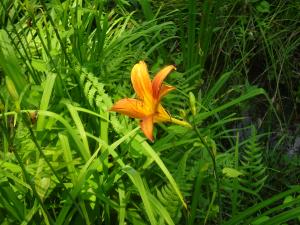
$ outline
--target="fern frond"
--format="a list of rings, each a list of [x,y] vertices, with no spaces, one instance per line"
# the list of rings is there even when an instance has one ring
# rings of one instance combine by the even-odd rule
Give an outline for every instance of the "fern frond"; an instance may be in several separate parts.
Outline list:
[[[91,106],[93,105],[93,100],[95,97],[97,90],[95,87],[91,87],[87,94],[88,101]]]
[[[79,74],[80,72],[80,84],[83,88],[83,92],[90,106],[99,110],[103,113],[107,113],[109,109],[112,105],[112,100],[110,96],[106,93],[105,89],[105,85],[98,80],[100,79],[90,72],[86,71],[88,70],[84,68],[77,68],[78,72]],[[120,121],[118,117],[114,113],[110,113],[110,122],[115,131],[119,134],[122,135],[126,134],[132,127],[129,126],[129,120],[125,118],[124,120]]]
[[[112,101],[105,91],[104,86],[105,85],[98,80],[100,79],[90,72],[88,72],[85,68],[81,68],[80,70],[79,68],[80,78],[80,85],[83,87],[83,91],[86,98],[91,107],[96,107],[99,109],[103,110],[107,110],[111,107],[112,103]]]
[[[159,190],[157,188],[157,196],[159,200],[162,204],[168,211],[173,221],[178,222],[178,221],[181,217],[181,212],[182,204],[176,193],[170,184],[169,183],[165,185]]]
[[[254,127],[252,127],[252,134],[243,150],[243,153],[241,161],[241,165],[242,165],[241,169],[244,175],[241,179],[240,177],[240,182],[242,186],[249,189],[258,194],[264,185],[267,178],[266,172],[266,168],[263,161],[263,152],[256,134],[256,131]]]

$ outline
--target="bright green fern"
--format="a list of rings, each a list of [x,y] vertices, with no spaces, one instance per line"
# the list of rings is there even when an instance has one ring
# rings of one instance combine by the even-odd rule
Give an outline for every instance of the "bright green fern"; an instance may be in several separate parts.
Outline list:
[[[263,187],[267,178],[266,172],[266,168],[263,161],[263,150],[260,145],[256,132],[256,128],[252,127],[252,133],[250,138],[249,139],[242,152],[241,163],[242,166],[241,169],[244,175],[240,178],[240,182],[242,186],[251,191],[248,193],[253,193],[258,194]]]

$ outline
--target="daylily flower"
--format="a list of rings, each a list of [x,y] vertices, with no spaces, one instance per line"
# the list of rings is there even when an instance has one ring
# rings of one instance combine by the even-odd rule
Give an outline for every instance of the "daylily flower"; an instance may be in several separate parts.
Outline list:
[[[110,110],[124,114],[130,117],[139,119],[141,120],[140,125],[141,128],[146,137],[153,142],[154,141],[153,134],[153,124],[163,122],[172,122],[183,126],[192,127],[188,122],[178,120],[170,116],[163,107],[160,102],[163,96],[165,96],[169,91],[176,89],[172,86],[163,84],[164,80],[170,72],[176,69],[173,65],[166,66],[166,67],[159,71],[151,82],[146,63],[143,61],[138,62],[140,63],[135,64],[131,72],[131,78],[132,84],[137,96],[137,99],[133,99],[129,98],[122,99],[115,103]]]

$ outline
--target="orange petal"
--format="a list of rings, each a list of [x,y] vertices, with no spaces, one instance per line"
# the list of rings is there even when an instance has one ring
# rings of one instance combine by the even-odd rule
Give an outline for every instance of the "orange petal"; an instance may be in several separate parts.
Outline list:
[[[147,110],[146,110],[142,101],[134,99],[130,99],[126,98],[124,99],[122,99],[115,103],[110,110],[111,111],[113,111],[118,112],[133,118],[137,118],[141,119],[148,115],[149,114]]]
[[[152,89],[151,82],[146,63],[143,61],[138,62],[140,63],[135,64],[131,72],[131,79],[133,87],[139,99],[144,101],[147,102],[152,102]]]
[[[154,116],[154,121],[155,123],[164,122],[169,122],[171,121],[171,117],[166,111],[160,103],[157,108],[157,111],[155,115]]]
[[[159,99],[160,89],[161,91],[162,85],[162,84],[164,80],[171,71],[177,69],[172,65],[168,65],[170,66],[167,66],[158,72],[157,74],[152,81],[152,84],[153,96],[155,99]]]
[[[177,88],[174,87],[169,85],[166,85],[162,84],[159,94],[159,100],[169,92]]]
[[[153,117],[151,116],[147,116],[149,117],[145,117],[140,123],[140,126],[143,132],[147,138],[153,142],[154,141],[153,134]]]

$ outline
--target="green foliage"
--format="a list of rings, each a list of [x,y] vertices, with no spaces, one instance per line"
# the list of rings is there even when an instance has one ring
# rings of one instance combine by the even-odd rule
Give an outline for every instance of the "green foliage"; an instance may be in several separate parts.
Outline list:
[[[88,102],[92,108],[97,107],[97,108],[101,108],[104,110],[108,110],[109,108],[112,104],[110,97],[105,93],[104,86],[103,84],[99,82],[99,78],[98,78],[94,75],[91,73],[87,73],[85,69],[84,69],[80,71],[80,83],[84,92],[85,97],[86,97]]]
[[[175,223],[176,224],[177,224],[181,217],[181,211],[182,205],[179,198],[178,197],[171,186],[167,184],[167,185],[162,186],[161,190],[157,190],[157,195],[158,199],[167,210]]]
[[[298,119],[299,77],[299,4],[292,1],[277,0],[273,2],[260,0],[248,1],[185,1],[175,0],[164,2],[143,0],[93,1],[17,1],[2,0],[0,7],[0,224],[212,224],[270,224],[299,223],[299,186],[292,186],[297,184],[296,162],[287,164],[291,156],[286,153],[286,143],[293,131],[290,126]],[[176,64],[177,70],[169,76],[167,82],[177,88],[164,98],[163,104],[172,116],[185,120],[192,124],[192,129],[170,124],[156,124],[154,129],[155,143],[148,143],[135,120],[109,111],[113,103],[120,99],[134,97],[130,81],[130,69],[140,60],[146,60],[151,75],[167,64]],[[244,135],[250,125],[253,132],[249,135]],[[250,117],[251,125],[245,123],[245,117]]]
[[[255,127],[252,127],[252,132],[250,137],[247,141],[244,148],[241,152],[241,169],[243,172],[243,176],[239,178],[240,181],[243,187],[252,191],[253,193],[258,194],[263,187],[267,178],[266,172],[266,168],[264,164],[263,154],[263,150],[258,140]]]
[[[270,208],[269,210],[269,206],[279,201],[283,202],[284,199],[291,194],[299,193],[299,186],[296,186],[287,191],[281,193],[271,197],[270,198],[252,206],[247,209],[231,219],[224,223],[225,225],[242,224],[248,223],[261,224],[283,223],[298,217],[297,211],[299,210],[297,206],[299,200],[281,204],[279,206]],[[255,215],[256,214],[263,210],[264,209],[266,211],[259,216]],[[291,210],[286,208],[290,206],[294,206]],[[286,212],[278,213],[281,211],[285,211]],[[272,217],[270,217],[271,214],[275,215]]]

